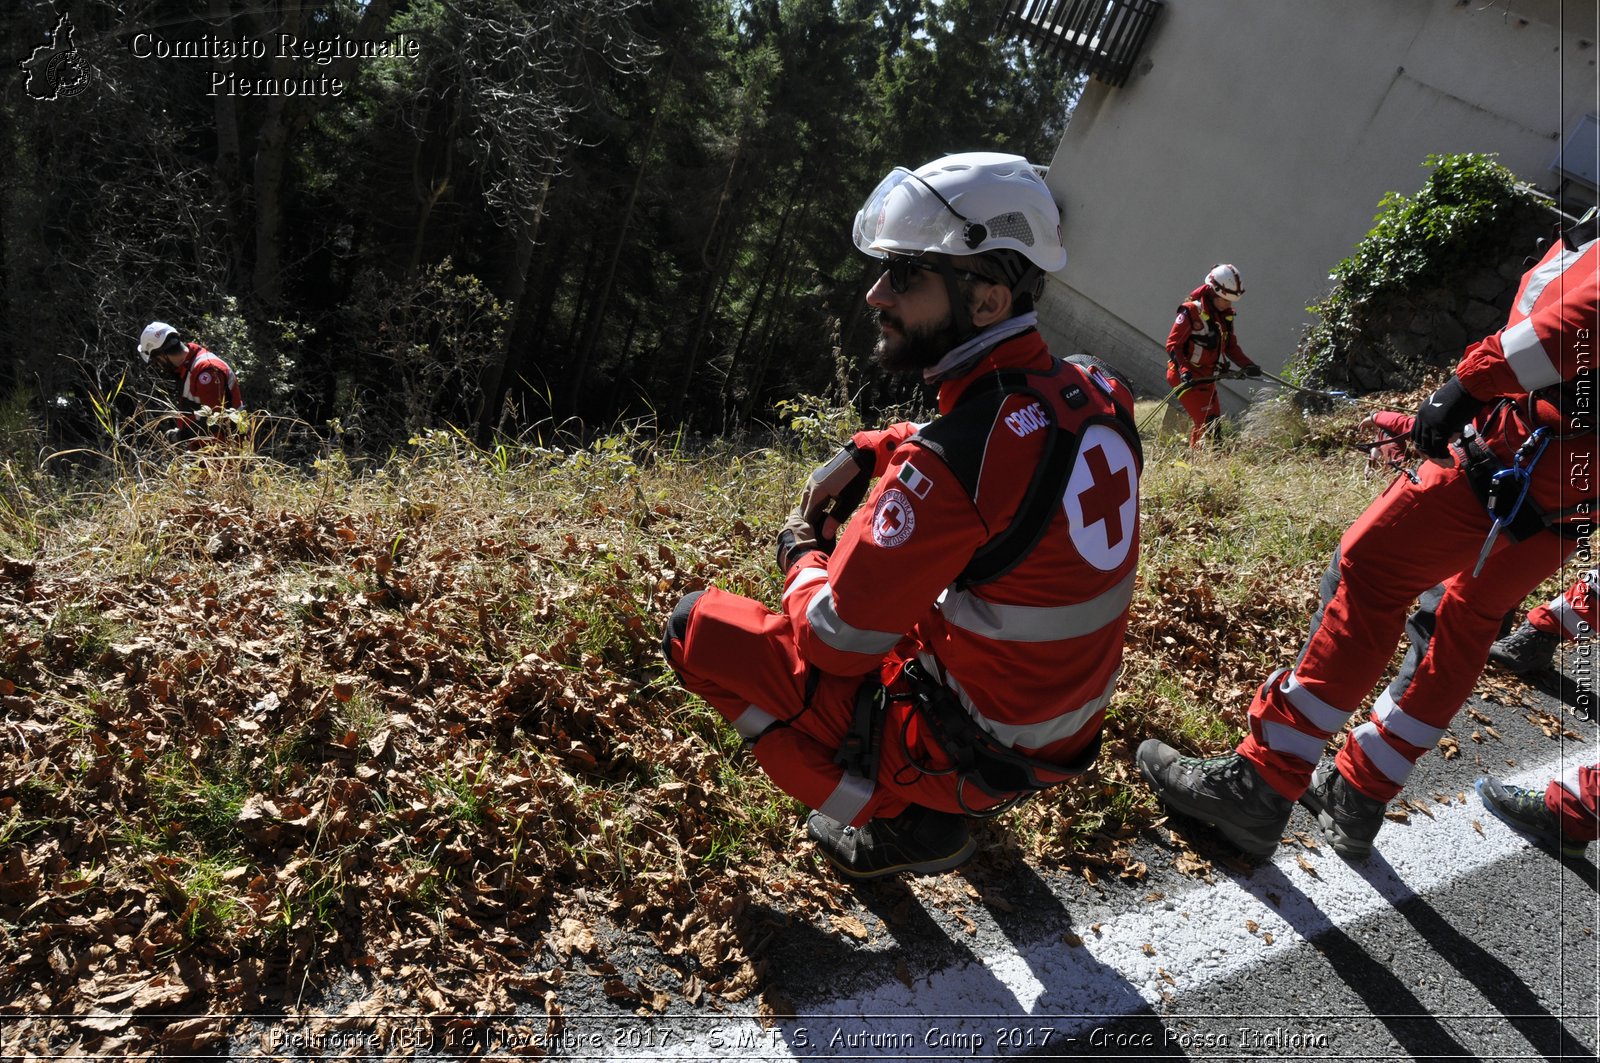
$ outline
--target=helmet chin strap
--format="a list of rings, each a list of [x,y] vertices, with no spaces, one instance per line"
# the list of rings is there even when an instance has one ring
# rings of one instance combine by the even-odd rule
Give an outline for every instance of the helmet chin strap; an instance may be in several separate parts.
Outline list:
[[[944,280],[951,308],[952,324],[955,331],[958,344],[964,343],[978,334],[981,330],[973,324],[965,299],[959,286],[957,273],[945,259],[937,261],[937,271]],[[1021,275],[1009,288],[1014,301],[1024,293],[1032,296],[1032,289],[1043,273],[1034,263],[1028,262]]]
[[[951,308],[952,323],[958,344],[965,342],[977,334],[978,330],[973,324],[964,296],[960,289],[956,272],[952,268],[946,259],[941,258],[936,261],[937,271],[944,281]]]

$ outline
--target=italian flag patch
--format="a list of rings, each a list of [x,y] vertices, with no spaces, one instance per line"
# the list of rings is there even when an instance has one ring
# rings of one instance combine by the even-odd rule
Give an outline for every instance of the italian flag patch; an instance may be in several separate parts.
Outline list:
[[[898,481],[917,498],[925,498],[933,485],[933,481],[910,463],[906,463],[900,469],[897,476]]]

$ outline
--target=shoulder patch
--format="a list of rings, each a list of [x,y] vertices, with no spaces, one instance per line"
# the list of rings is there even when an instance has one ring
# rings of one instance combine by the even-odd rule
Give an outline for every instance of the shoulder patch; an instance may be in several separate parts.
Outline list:
[[[201,384],[209,384],[213,379],[213,374],[207,370],[202,370],[197,376],[197,382]]]
[[[1074,545],[1083,559],[1100,571],[1114,571],[1124,563],[1135,541],[1138,518],[1138,461],[1132,447],[1120,432],[1105,424],[1092,424],[1085,432],[1062,501]]]
[[[915,516],[911,501],[905,493],[896,488],[889,488],[879,497],[872,516],[871,533],[874,543],[883,548],[894,548],[906,542],[915,530]]]
[[[898,472],[897,479],[902,484],[914,495],[920,499],[926,498],[933,485],[933,480],[911,463],[907,461]]]

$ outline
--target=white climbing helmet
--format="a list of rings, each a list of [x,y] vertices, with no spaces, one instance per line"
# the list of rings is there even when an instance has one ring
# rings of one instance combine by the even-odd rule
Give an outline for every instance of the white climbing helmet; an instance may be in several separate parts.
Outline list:
[[[164,346],[172,336],[176,335],[178,330],[165,322],[155,321],[147,325],[143,331],[136,351],[145,363],[149,363],[153,354]]]
[[[1230,264],[1218,264],[1207,274],[1206,283],[1216,295],[1236,302],[1244,293],[1244,287],[1237,268]]]
[[[935,252],[951,255],[970,255],[1009,249],[1018,252],[1044,273],[1063,268],[1067,258],[1061,239],[1060,211],[1039,170],[1021,156],[984,152],[949,155],[912,170],[897,166],[879,184],[855,216],[853,242],[864,253],[880,256],[891,251],[913,255]]]

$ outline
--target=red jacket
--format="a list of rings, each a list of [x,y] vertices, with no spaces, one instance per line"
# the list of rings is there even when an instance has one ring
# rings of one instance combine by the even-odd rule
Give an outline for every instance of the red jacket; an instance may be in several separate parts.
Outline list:
[[[873,449],[879,479],[831,557],[817,551],[800,558],[787,575],[783,604],[803,659],[825,672],[848,676],[870,672],[892,656],[884,678],[891,682],[901,660],[916,656],[960,698],[981,727],[1021,752],[1062,764],[1090,745],[1097,736],[1118,674],[1138,554],[1138,456],[1116,426],[1112,394],[1128,393],[1050,356],[1041,337],[1031,330],[999,344],[967,374],[939,386],[940,421],[925,429],[906,423],[856,435],[855,444]],[[969,446],[945,446],[939,429],[966,390],[999,369],[1027,369],[1031,387],[1054,405],[1053,416],[1081,440],[1062,506],[1055,507],[1041,540],[1008,573],[976,586],[960,587],[958,578],[980,547],[1003,531],[1018,513],[1053,427],[1038,415],[1038,398],[1011,393],[978,423],[967,417]],[[913,749],[930,749],[914,716],[906,739]]]
[[[1476,433],[1503,463],[1509,463],[1518,447],[1538,426],[1549,428],[1551,441],[1532,473],[1529,497],[1552,519],[1577,525],[1593,522],[1596,493],[1594,391],[1596,333],[1600,331],[1600,240],[1570,252],[1557,240],[1541,261],[1523,276],[1505,328],[1469,347],[1454,371],[1469,394],[1490,403],[1473,422]]]
[[[1186,371],[1196,378],[1211,378],[1231,365],[1248,366],[1255,364],[1243,354],[1236,339],[1233,309],[1222,310],[1216,306],[1208,286],[1202,285],[1191,292],[1189,299],[1180,305],[1165,345],[1174,373]]]
[[[190,446],[199,446],[206,440],[220,435],[202,423],[195,415],[203,408],[218,410],[243,408],[242,392],[236,377],[230,367],[218,356],[196,343],[189,342],[184,345],[189,354],[177,371],[179,382],[179,435],[190,439]]]
[[[180,399],[185,405],[185,412],[196,412],[201,407],[209,407],[214,410],[243,408],[242,393],[236,377],[230,367],[218,356],[196,343],[190,342],[184,345],[189,354],[178,371],[180,383]]]

